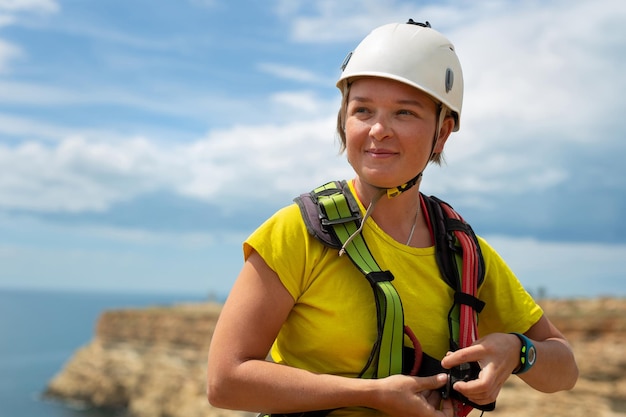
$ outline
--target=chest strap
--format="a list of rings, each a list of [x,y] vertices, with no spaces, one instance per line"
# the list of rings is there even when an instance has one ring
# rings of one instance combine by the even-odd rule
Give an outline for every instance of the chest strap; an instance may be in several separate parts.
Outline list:
[[[380,378],[391,375],[402,373],[402,356],[404,340],[404,320],[402,303],[398,294],[391,282],[394,278],[390,271],[383,271],[372,256],[362,235],[358,233],[344,248],[353,263],[364,275],[374,290],[377,313],[377,339],[374,345],[369,359],[360,376],[367,378]],[[342,193],[341,184],[331,182],[314,190],[312,194],[317,195],[320,219],[323,227],[334,235],[343,244],[354,234],[360,225],[361,217],[359,208],[350,193]]]

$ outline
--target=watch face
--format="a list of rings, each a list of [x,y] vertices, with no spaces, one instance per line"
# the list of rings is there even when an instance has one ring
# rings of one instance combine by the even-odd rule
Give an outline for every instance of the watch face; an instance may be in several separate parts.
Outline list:
[[[527,361],[529,366],[531,366],[535,363],[536,357],[536,350],[534,346],[530,346],[530,347],[527,354]]]

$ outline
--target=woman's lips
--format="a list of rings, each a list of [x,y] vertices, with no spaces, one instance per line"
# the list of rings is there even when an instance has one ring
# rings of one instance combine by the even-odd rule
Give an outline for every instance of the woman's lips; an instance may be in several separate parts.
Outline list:
[[[370,149],[365,152],[375,158],[381,158],[388,157],[396,155],[396,152],[390,150],[382,149]]]

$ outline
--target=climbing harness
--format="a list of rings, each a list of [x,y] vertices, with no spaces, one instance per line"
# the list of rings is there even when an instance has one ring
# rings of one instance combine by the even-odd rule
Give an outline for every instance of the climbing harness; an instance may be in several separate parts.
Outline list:
[[[419,342],[410,329],[404,323],[402,304],[399,296],[392,284],[394,278],[392,272],[381,270],[370,251],[361,233],[356,233],[362,226],[362,218],[359,206],[345,181],[332,181],[294,199],[299,206],[308,231],[316,238],[329,247],[344,250],[354,264],[363,274],[373,288],[376,303],[378,335],[368,360],[359,376],[363,378],[379,378],[400,373],[425,376],[445,371],[437,360],[422,352]],[[453,303],[448,318],[451,351],[470,346],[477,337],[477,315],[485,305],[476,297],[477,289],[484,279],[484,263],[477,239],[471,228],[451,206],[436,197],[430,197],[420,194],[422,207],[436,248],[436,259],[444,281],[455,290]],[[444,395],[453,398],[457,404],[457,415],[464,416],[473,408],[490,411],[495,405],[485,406],[474,404],[449,387],[445,388]],[[404,334],[412,341],[413,349],[403,346]],[[475,364],[470,367],[470,371],[481,370]]]

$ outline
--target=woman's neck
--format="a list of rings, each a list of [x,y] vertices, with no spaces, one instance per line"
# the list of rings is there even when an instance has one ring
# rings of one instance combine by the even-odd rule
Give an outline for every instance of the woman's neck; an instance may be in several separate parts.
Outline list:
[[[427,247],[432,245],[429,232],[421,208],[419,193],[419,183],[396,197],[390,198],[384,193],[376,202],[376,198],[385,190],[361,183],[358,178],[353,181],[358,200],[367,208],[374,201],[375,205],[371,216],[378,226],[395,240],[401,243],[417,247]]]

